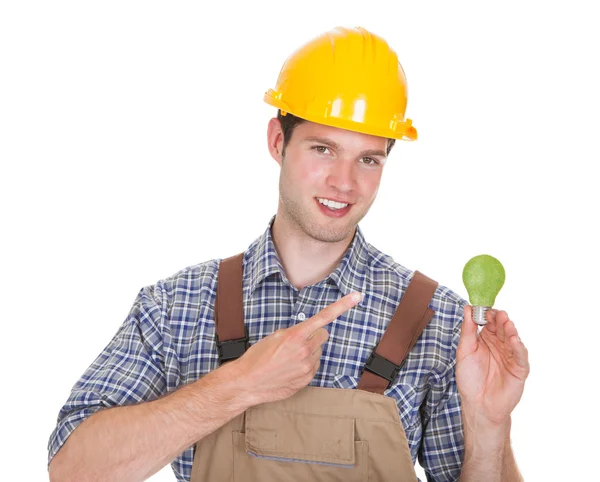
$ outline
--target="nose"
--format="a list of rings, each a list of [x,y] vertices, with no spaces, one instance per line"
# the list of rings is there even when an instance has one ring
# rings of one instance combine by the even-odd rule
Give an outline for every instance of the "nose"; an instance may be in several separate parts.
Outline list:
[[[356,188],[356,181],[355,164],[349,160],[338,159],[336,162],[332,163],[332,165],[326,181],[328,187],[334,188],[340,192],[349,192]]]

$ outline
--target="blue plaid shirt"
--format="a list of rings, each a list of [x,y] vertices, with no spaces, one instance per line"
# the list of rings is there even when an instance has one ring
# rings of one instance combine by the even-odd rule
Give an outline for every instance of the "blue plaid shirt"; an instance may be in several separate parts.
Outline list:
[[[214,309],[219,258],[180,270],[172,276],[140,290],[126,319],[109,344],[75,384],[67,401],[60,411],[56,428],[49,438],[49,462],[75,428],[87,417],[101,409],[152,400],[194,381],[219,366],[215,342]],[[243,289],[245,316],[251,345],[280,328],[285,328],[313,315],[350,292],[359,291],[365,294],[362,302],[327,326],[330,335],[323,347],[321,365],[310,385],[321,387],[355,388],[366,360],[387,328],[413,273],[366,242],[359,227],[341,262],[331,274],[321,281],[298,290],[288,280],[278,258],[271,235],[273,215],[264,234],[255,240],[245,252],[243,262]],[[455,481],[459,478],[464,447],[460,403],[454,374],[456,350],[466,301],[447,288],[439,285],[429,306],[436,313],[407,357],[397,378],[384,394],[396,400],[414,463],[417,458],[427,474],[428,481]],[[172,466],[178,481],[189,481],[194,455],[193,445],[173,461]]]

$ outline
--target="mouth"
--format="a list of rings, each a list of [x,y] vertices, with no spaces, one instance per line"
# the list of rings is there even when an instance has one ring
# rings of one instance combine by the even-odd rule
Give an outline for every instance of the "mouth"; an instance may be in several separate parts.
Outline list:
[[[349,204],[341,209],[332,208],[323,204],[315,197],[315,201],[318,207],[323,214],[331,218],[340,218],[346,215],[350,210],[353,204]]]

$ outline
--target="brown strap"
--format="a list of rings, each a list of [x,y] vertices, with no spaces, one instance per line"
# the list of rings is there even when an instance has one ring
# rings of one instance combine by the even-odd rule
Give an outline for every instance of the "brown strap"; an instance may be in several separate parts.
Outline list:
[[[243,295],[243,268],[242,264],[244,252],[237,255],[221,260],[218,272],[217,292],[216,297],[214,314],[218,344],[219,343],[245,338]]]
[[[437,287],[438,283],[416,270],[410,283],[396,311],[375,351],[376,354],[394,364],[400,366],[432,317],[434,312],[428,308],[429,302]],[[222,260],[219,267],[214,316],[218,343],[244,339],[246,335],[244,324],[243,291],[243,253]],[[364,370],[356,388],[382,394],[390,384],[388,380],[368,370]],[[243,342],[232,351],[239,354],[240,346],[243,351]]]
[[[401,366],[404,360],[435,313],[427,307],[437,287],[438,283],[419,272],[415,271],[410,283],[394,315],[375,350],[376,354],[397,366]],[[390,384],[389,380],[370,371],[365,369],[360,378],[357,388],[371,392],[383,394]]]

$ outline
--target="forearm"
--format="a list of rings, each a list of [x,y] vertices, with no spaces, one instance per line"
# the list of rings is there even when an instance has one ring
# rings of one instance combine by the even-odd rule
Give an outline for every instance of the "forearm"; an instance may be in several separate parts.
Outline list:
[[[463,407],[463,419],[465,443],[465,455],[461,473],[460,482],[479,482],[483,480],[487,482],[522,482],[523,480],[515,461],[510,442],[510,418],[506,423],[498,425],[491,425],[478,419],[476,414]]]
[[[103,410],[91,416],[76,428],[53,459],[49,468],[51,481],[131,481],[144,480],[170,462],[188,447],[217,429],[247,409],[248,405],[236,379],[234,365],[228,364],[208,374],[196,382],[183,387],[167,396],[151,402]]]

